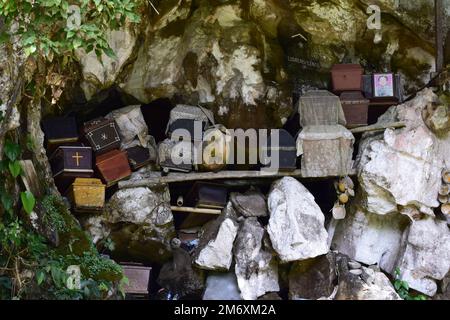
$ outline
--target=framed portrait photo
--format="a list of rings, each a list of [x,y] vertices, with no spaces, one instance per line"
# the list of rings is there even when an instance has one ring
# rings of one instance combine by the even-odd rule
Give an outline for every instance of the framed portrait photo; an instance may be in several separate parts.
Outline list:
[[[373,77],[373,94],[374,98],[390,98],[395,97],[395,90],[394,85],[395,87],[394,74],[392,73],[384,73],[380,74],[374,74]]]

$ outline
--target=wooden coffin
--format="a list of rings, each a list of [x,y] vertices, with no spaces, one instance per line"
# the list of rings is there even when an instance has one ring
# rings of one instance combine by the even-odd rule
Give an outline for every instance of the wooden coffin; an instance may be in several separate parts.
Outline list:
[[[215,209],[223,209],[227,202],[227,189],[224,185],[212,183],[200,182],[195,182],[193,186],[188,194],[186,198],[186,204],[190,206],[198,208]]]
[[[127,295],[136,296],[147,296],[149,293],[149,283],[151,272],[151,268],[138,264],[121,264],[123,269],[124,276],[128,279],[128,284],[124,286],[124,290]]]
[[[175,141],[185,140],[186,141],[202,141],[203,137],[203,133],[205,129],[207,123],[205,121],[189,119],[177,119],[169,125],[168,136],[171,139]]]
[[[69,190],[69,198],[71,201],[75,212],[95,212],[102,211],[104,207],[105,201],[105,186],[100,179],[76,178],[74,182]]]
[[[83,131],[86,140],[93,150],[96,155],[99,155],[115,149],[119,149],[120,147],[121,141],[116,123],[111,119],[99,118],[90,121],[84,124]]]
[[[183,172],[190,172],[193,168],[192,164],[193,156],[193,144],[188,141],[175,141],[167,139],[159,144],[158,149],[158,154],[159,164],[164,172],[174,171]]]
[[[61,193],[64,193],[77,177],[88,178],[92,177],[94,173],[92,163],[92,150],[90,147],[72,146],[61,146],[50,156],[49,160],[52,170],[56,186]]]
[[[363,75],[363,90],[364,96],[372,101],[377,102],[384,102],[394,104],[403,102],[403,93],[401,81],[401,75],[397,74],[387,73],[378,73],[380,74]],[[387,77],[387,81],[386,85],[382,85],[384,84],[383,77]]]
[[[340,96],[342,107],[343,108],[347,124],[348,127],[362,126],[367,125],[368,121],[368,112],[370,100],[366,99],[362,94],[361,91],[351,91],[349,92],[343,92]]]
[[[98,172],[106,186],[109,187],[115,184],[119,181],[123,179],[127,178],[131,175],[131,171],[128,160],[127,153],[124,151],[117,150],[113,150],[106,153],[100,155],[96,157],[96,167]]]
[[[42,128],[45,135],[45,139],[46,147],[50,155],[58,146],[65,145],[70,145],[76,143],[79,139],[76,121],[74,117],[57,117],[48,119],[42,121]]]
[[[292,171],[297,169],[297,154],[296,141],[286,130],[282,129],[274,129],[276,130],[271,130],[271,134],[268,140],[267,147],[263,148],[263,155],[265,159],[263,165],[270,168],[282,171]]]
[[[131,169],[134,171],[147,165],[156,162],[156,151],[154,150],[150,150],[149,148],[145,148],[141,146],[135,146],[130,148],[126,149],[127,155],[128,153],[128,158]]]
[[[337,64],[332,67],[332,78],[333,90],[334,92],[353,91],[358,91],[362,90],[362,82],[363,68],[358,64]]]
[[[297,145],[298,155],[302,155],[301,164],[302,176],[307,178],[346,176],[352,171],[353,161],[352,162],[354,138],[351,132],[343,126],[338,125],[334,126],[317,126],[305,127],[300,133],[297,140]]]

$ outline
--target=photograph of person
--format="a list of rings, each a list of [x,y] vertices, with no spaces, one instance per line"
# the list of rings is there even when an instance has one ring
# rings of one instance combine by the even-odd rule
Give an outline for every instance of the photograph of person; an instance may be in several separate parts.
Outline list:
[[[390,97],[394,96],[394,87],[393,74],[375,74],[374,77],[374,96],[377,97]]]

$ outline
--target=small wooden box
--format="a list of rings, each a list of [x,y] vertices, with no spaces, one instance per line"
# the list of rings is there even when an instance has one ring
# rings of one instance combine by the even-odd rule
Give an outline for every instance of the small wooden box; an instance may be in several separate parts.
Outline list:
[[[147,165],[151,163],[155,163],[156,161],[156,150],[150,150],[149,148],[145,148],[141,146],[136,146],[126,149],[126,150],[131,168],[134,171]]]
[[[63,145],[69,145],[77,142],[79,138],[78,133],[76,121],[74,117],[58,117],[47,119],[42,121],[42,125],[43,131],[45,135],[46,148],[50,153],[54,151],[58,146]]]
[[[358,64],[338,64],[333,66],[332,71],[331,70],[332,76],[333,90],[334,92],[353,91],[362,91],[362,82],[363,68]]]
[[[113,150],[101,155],[96,157],[96,167],[104,183],[109,187],[115,184],[119,181],[123,179],[127,178],[131,175],[131,171],[128,160],[127,153],[124,151],[117,150]]]
[[[368,121],[368,111],[370,100],[364,98],[364,97],[360,91],[352,91],[348,92],[343,92],[340,96],[341,103],[343,108],[347,124],[350,127],[367,125]]]
[[[290,134],[290,133],[283,129],[276,129],[271,131],[271,135],[268,140],[268,147],[264,149],[264,155],[268,157],[263,165],[282,171],[294,171],[297,167],[297,153],[296,142],[294,138]],[[271,161],[275,161],[275,163],[271,163]]]
[[[104,207],[105,201],[105,191],[106,187],[102,183],[100,179],[76,178],[70,189],[69,193],[69,197],[72,201],[73,207],[76,212],[95,212],[102,211]]]
[[[102,118],[92,120],[84,124],[83,131],[85,138],[93,150],[96,155],[102,154],[112,150],[120,148],[121,141],[118,129],[116,124],[114,120]]]
[[[199,208],[216,209],[223,209],[227,202],[227,189],[224,185],[212,183],[200,182],[195,182],[192,188],[188,194],[186,198],[186,203],[191,206]]]
[[[151,272],[151,268],[143,266],[139,264],[122,264],[124,276],[128,278],[128,284],[124,286],[124,290],[127,295],[138,296],[147,296],[149,293],[149,283]]]
[[[64,193],[77,177],[88,178],[92,177],[94,172],[92,166],[92,150],[90,147],[70,146],[61,146],[50,156],[49,160],[57,188],[62,193]]]
[[[402,103],[403,101],[403,94],[402,79],[400,74],[393,74],[393,83],[394,96],[380,96],[380,94],[376,94],[375,89],[376,84],[375,81],[377,78],[379,81],[380,76],[385,75],[391,76],[392,74],[388,73],[389,74],[371,74],[363,76],[363,91],[365,98],[369,99],[374,102],[386,102],[386,104],[393,103],[391,104]]]

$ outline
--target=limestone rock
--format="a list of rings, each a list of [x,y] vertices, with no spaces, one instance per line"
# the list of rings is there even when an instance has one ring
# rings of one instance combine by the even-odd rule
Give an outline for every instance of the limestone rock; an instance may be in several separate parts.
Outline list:
[[[238,231],[238,224],[235,219],[235,215],[231,203],[228,203],[221,216],[207,225],[205,230],[200,239],[199,245],[194,254],[194,261],[197,267],[208,270],[229,270],[232,262],[232,254],[233,244]]]
[[[237,283],[236,274],[232,273],[216,273],[208,275],[206,282],[205,289],[203,296],[203,300],[241,300],[240,292]]]
[[[336,258],[334,253],[331,252],[326,255],[303,261],[295,262],[292,266],[289,276],[289,296],[291,300],[306,299],[314,299],[327,298],[331,296],[337,283]]]
[[[165,263],[161,269],[157,280],[158,284],[167,289],[174,295],[176,295],[181,298],[198,298],[201,294],[204,288],[203,273],[200,271],[193,269],[191,257],[188,252],[183,249],[177,247],[173,249],[173,259]]]
[[[245,300],[254,300],[268,292],[277,292],[280,290],[278,282],[278,266],[276,261],[272,255],[268,242],[264,240],[265,231],[256,218],[252,217],[244,220],[241,225],[236,238],[234,247],[235,271],[239,288],[241,292],[241,297]]]
[[[353,208],[347,216],[345,220],[341,220],[336,229],[332,243],[333,249],[337,250],[343,254],[347,255],[352,259],[367,265],[377,264],[384,270],[390,273],[395,269],[395,265],[401,246],[403,232],[408,225],[408,218],[397,213],[382,216],[365,212],[363,210]]]
[[[409,229],[405,234],[406,239],[403,252],[399,255],[400,259],[397,266],[400,269],[401,279],[406,281],[411,288],[430,296],[434,296],[437,291],[437,287],[436,280],[442,280],[450,270],[450,232],[446,222],[437,220],[432,218],[427,218],[422,220],[413,222]]]
[[[327,243],[328,234],[324,226],[324,216],[311,193],[299,182],[295,178],[287,177],[278,181],[273,184],[268,198],[268,206],[270,213],[270,218],[267,230],[271,240],[274,249],[279,256],[282,262],[287,262],[299,260],[303,260],[326,254],[329,250]]]
[[[340,255],[337,260],[338,264],[339,282],[338,289],[335,298],[337,300],[401,300],[387,276],[380,272],[377,272],[365,267],[361,270],[361,275],[357,275],[349,272],[347,265],[348,263],[348,257]],[[363,276],[365,272],[367,275]]]
[[[168,189],[133,188],[129,189],[123,189],[116,192],[107,204],[105,211],[99,220],[94,218],[90,223],[88,230],[98,242],[107,234],[113,240],[116,246],[115,250],[113,254],[125,257],[128,259],[145,260],[143,261],[161,263],[171,257],[170,244],[170,240],[174,237],[175,233],[172,213],[170,209],[170,197]]]
[[[230,193],[230,199],[234,207],[237,212],[246,217],[264,217],[268,215],[267,205],[266,200],[263,194],[256,190],[252,189],[243,194],[235,193]]]

